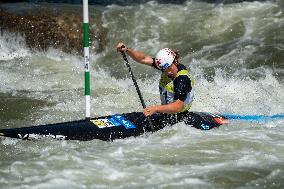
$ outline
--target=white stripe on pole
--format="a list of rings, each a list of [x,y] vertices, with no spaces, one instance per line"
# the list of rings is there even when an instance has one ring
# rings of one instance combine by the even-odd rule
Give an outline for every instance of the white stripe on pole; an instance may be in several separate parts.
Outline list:
[[[83,0],[83,22],[85,23],[89,23],[88,12],[88,0]]]
[[[90,118],[90,96],[88,95],[86,95],[86,100],[85,98],[86,102],[86,110],[85,115],[86,113],[86,119]]]

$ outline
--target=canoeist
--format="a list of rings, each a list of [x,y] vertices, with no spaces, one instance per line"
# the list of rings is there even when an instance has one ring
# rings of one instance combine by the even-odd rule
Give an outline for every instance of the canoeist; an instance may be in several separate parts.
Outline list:
[[[192,104],[194,95],[193,84],[194,86],[194,80],[188,70],[184,65],[179,63],[179,56],[178,52],[173,50],[169,48],[164,48],[159,51],[154,58],[141,52],[128,47],[123,43],[121,42],[117,44],[117,51],[126,53],[134,60],[139,63],[151,66],[161,71],[162,71],[159,87],[161,101],[161,105],[156,105],[150,106],[145,108],[143,112],[146,117],[158,112],[161,113],[174,114],[185,111],[189,110]]]

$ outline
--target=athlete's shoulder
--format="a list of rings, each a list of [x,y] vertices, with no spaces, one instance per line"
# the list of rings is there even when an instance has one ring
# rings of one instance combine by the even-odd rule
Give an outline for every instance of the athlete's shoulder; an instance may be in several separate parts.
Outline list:
[[[181,64],[179,64],[177,65],[178,69],[178,75],[174,80],[174,84],[177,85],[181,84],[182,83],[190,83],[191,80],[188,74],[189,74],[189,72],[185,65]]]
[[[174,81],[175,83],[186,82],[186,83],[191,81],[190,77],[186,75],[180,75],[174,79]]]

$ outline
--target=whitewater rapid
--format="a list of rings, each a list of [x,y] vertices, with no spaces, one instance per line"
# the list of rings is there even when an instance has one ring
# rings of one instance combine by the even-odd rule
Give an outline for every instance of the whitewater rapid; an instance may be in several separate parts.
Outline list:
[[[117,42],[122,40],[129,46],[154,56],[157,50],[166,46],[179,50],[182,62],[191,69],[195,78],[195,87],[196,95],[192,110],[218,113],[268,115],[280,114],[284,112],[283,53],[283,6],[278,1],[254,2],[245,2],[229,4],[214,4],[198,1],[188,1],[183,4],[161,4],[153,2],[125,6],[111,5],[103,7],[90,6],[90,16],[99,15],[102,23],[108,30],[108,42],[103,52],[91,51],[90,61],[91,67],[91,117],[96,116],[137,111],[142,111],[142,107],[128,71],[120,54],[116,52],[115,46]],[[223,188],[283,188],[284,163],[284,120],[273,120],[268,122],[253,122],[233,121],[229,124],[216,129],[204,132],[180,123],[155,133],[111,142],[104,142],[95,140],[86,142],[74,141],[59,141],[46,139],[38,141],[24,141],[7,138],[0,138],[0,188],[200,188],[204,189]],[[24,35],[2,30],[0,38],[0,112],[1,128],[19,127],[84,119],[85,104],[84,91],[84,70],[82,57],[51,48],[45,51],[27,48]],[[160,103],[158,89],[159,73],[152,68],[137,64],[129,59],[147,106]],[[79,6],[68,6],[76,12]],[[53,3],[41,6],[55,6]],[[19,5],[13,3],[10,7]]]

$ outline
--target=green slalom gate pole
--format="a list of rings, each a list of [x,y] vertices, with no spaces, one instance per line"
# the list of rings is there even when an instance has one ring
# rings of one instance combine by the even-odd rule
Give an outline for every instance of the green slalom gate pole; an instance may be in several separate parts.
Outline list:
[[[85,115],[86,119],[90,120],[90,106],[91,108],[90,101],[90,74],[89,55],[89,26],[88,7],[88,0],[83,0],[83,22],[84,40],[84,59],[85,77],[85,88],[86,106]]]

